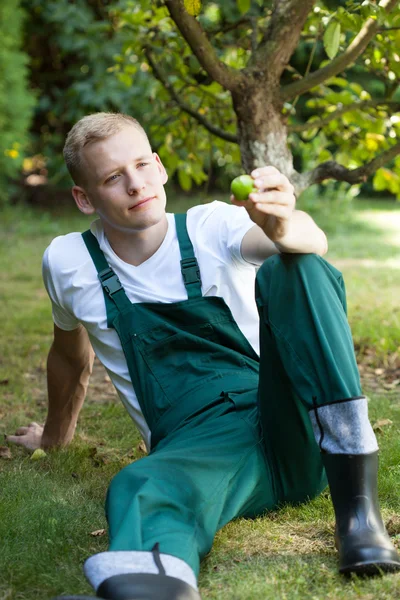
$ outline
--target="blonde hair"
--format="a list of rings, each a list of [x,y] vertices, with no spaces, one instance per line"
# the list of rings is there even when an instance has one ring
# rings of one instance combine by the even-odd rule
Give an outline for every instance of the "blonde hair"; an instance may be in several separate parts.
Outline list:
[[[113,113],[99,112],[84,117],[77,122],[68,133],[63,150],[64,159],[69,172],[75,184],[79,184],[83,179],[82,168],[82,151],[85,146],[96,141],[105,139],[120,131],[124,126],[129,125],[134,126],[144,134],[148,140],[146,132],[136,119],[128,115],[121,113]]]

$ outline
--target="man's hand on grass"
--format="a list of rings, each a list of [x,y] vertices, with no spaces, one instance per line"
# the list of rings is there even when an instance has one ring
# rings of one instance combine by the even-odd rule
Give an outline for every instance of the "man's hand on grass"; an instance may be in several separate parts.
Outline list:
[[[32,422],[26,427],[21,427],[17,429],[14,435],[10,435],[5,438],[7,442],[14,443],[18,445],[22,446],[29,450],[33,451],[39,448],[41,448],[41,444],[43,432],[43,426],[36,423],[37,422]]]

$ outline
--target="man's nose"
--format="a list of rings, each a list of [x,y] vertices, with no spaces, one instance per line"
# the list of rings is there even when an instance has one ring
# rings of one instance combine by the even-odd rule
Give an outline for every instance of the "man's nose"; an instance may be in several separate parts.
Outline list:
[[[135,170],[130,170],[127,174],[127,185],[128,195],[132,195],[137,193],[144,188],[144,183],[143,179],[139,173]]]

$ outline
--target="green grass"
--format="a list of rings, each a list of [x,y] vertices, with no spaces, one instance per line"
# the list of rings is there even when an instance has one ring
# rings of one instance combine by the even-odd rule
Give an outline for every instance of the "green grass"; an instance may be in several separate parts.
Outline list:
[[[93,536],[92,532],[106,528],[103,507],[109,480],[125,465],[142,456],[138,434],[105,378],[105,371],[97,364],[74,440],[68,449],[49,453],[45,458],[34,462],[23,449],[11,446],[12,459],[0,459],[0,600],[46,600],[60,593],[91,593],[82,573],[82,563],[89,555],[107,549],[107,535]],[[213,550],[203,563],[200,578],[201,597],[209,600],[304,599],[317,600],[394,598],[400,596],[400,574],[363,581],[356,578],[346,581],[336,573],[336,553],[333,546],[333,513],[328,494],[324,494],[310,503],[296,508],[288,507],[259,519],[234,521],[217,534]],[[2,329],[0,340],[0,435],[13,432],[16,427],[34,420],[42,423],[46,413],[45,364],[52,333],[51,309],[41,281],[41,256],[51,239],[69,231],[87,229],[89,221],[75,210],[59,209],[44,211],[18,206],[3,210],[0,226],[0,310]],[[395,203],[357,200],[352,211],[346,202],[336,202],[328,206],[316,199],[304,205],[328,233],[330,248],[327,258],[344,272],[349,296],[349,315],[360,360],[368,356],[376,367],[395,363],[400,337],[399,305],[400,231],[400,208]],[[385,520],[391,520],[395,543],[400,542],[400,446],[398,440],[400,417],[400,393],[394,391],[369,391],[371,420],[386,418],[393,422],[378,435],[381,448],[380,494]],[[197,198],[170,201],[170,210],[180,211],[199,202]]]
[[[356,348],[363,354],[367,348],[373,348],[379,363],[386,360],[389,354],[400,351],[400,203],[393,201],[376,201],[354,200],[350,205],[347,201],[327,203],[319,202],[311,206],[311,211],[317,222],[327,232],[329,243],[329,250],[326,258],[341,270],[345,277],[348,299],[348,312]],[[304,209],[309,208],[306,201]]]

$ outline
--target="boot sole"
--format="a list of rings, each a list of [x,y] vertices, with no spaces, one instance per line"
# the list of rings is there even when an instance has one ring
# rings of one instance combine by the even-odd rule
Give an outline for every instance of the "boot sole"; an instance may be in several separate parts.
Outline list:
[[[395,561],[391,562],[386,562],[378,563],[374,562],[366,563],[365,562],[346,566],[339,568],[339,572],[344,575],[349,576],[352,574],[359,576],[373,576],[380,575],[384,573],[392,573],[396,572],[400,570],[400,563]]]

